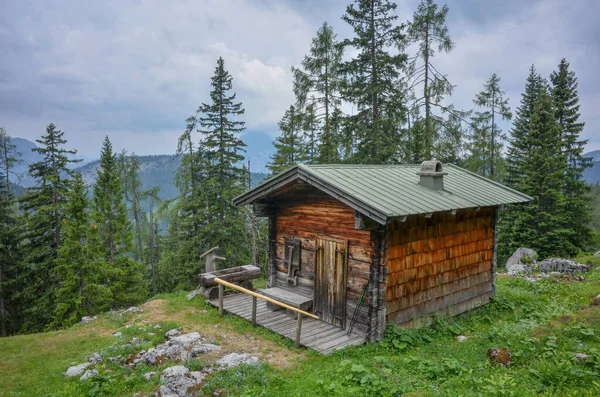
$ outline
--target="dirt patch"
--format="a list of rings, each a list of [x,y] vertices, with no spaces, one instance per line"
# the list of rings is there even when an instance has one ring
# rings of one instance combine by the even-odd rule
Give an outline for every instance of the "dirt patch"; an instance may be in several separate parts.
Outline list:
[[[175,322],[182,325],[182,332],[196,332],[221,347],[220,351],[211,352],[202,356],[203,359],[214,361],[226,354],[234,352],[246,352],[278,368],[291,366],[301,358],[307,356],[305,351],[295,352],[253,333],[241,333],[235,330],[232,325],[225,322],[214,322],[214,318],[210,319],[207,311],[193,307],[183,307],[175,312],[168,309],[168,301],[164,299],[157,299],[148,302],[141,306],[143,312],[135,314],[128,323],[146,324],[145,323],[153,324],[161,322]],[[206,321],[202,321],[202,317],[206,317]],[[199,315],[200,320],[196,320]]]

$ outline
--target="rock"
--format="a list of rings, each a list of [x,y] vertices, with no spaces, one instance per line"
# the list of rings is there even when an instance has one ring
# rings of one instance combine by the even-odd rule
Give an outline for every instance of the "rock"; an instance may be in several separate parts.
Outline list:
[[[123,316],[141,312],[143,312],[143,309],[133,306],[118,313],[118,317],[123,317]]]
[[[600,257],[600,251],[597,251],[594,255],[594,257]]]
[[[195,297],[199,295],[201,295],[201,290],[199,289],[191,291],[187,296],[187,299],[190,300],[191,300]]]
[[[98,364],[103,361],[102,357],[96,352],[95,354],[94,352],[88,361],[88,362],[94,365]]]
[[[181,332],[177,329],[171,329],[165,333],[165,337],[168,338],[170,338],[179,335]]]
[[[509,367],[511,363],[512,359],[511,353],[510,353],[509,349],[505,348],[490,348],[487,353],[490,360],[498,363],[502,366]]]
[[[199,344],[201,345],[196,345],[192,347],[191,353],[192,357],[196,357],[196,356],[214,351],[217,351],[221,349],[221,347],[217,345],[211,344]]]
[[[506,267],[508,274],[513,275],[520,273],[525,273],[529,274],[536,261],[537,253],[533,249],[521,247],[516,250],[506,263]]]
[[[148,380],[149,380],[155,376],[156,376],[157,373],[153,371],[152,371],[150,372],[149,372],[145,374],[144,373],[144,377]]]
[[[185,347],[189,347],[199,341],[201,338],[200,334],[197,332],[193,332],[191,333],[184,334],[177,336],[171,337],[169,341],[172,344],[176,344]]]
[[[159,363],[160,359],[164,356],[165,352],[164,351],[160,351],[156,349],[150,349],[149,351],[143,354],[139,357],[142,363],[149,365],[155,365]]]
[[[91,369],[93,370],[88,370],[83,374],[79,380],[81,381],[85,381],[91,378],[98,376],[98,370],[96,369]]]
[[[467,340],[467,337],[463,335],[459,335],[458,337],[457,335],[457,341],[459,342],[463,342]]]
[[[595,305],[600,305],[600,295],[597,296],[592,300],[591,305],[597,306]]]
[[[116,333],[111,334],[115,337],[123,338],[123,333],[121,332],[114,332]]]
[[[580,360],[585,360],[589,358],[589,355],[588,355],[584,353],[574,353],[575,357]]]
[[[590,267],[586,265],[580,264],[568,259],[560,258],[551,258],[543,260],[540,264],[540,270],[546,273],[551,272],[555,272],[566,273],[570,274],[588,271]]]
[[[85,316],[81,318],[81,323],[86,324],[92,321],[97,319],[97,316]]]
[[[153,327],[156,329],[160,329],[163,327],[159,324],[157,324]]]
[[[189,376],[195,380],[196,380],[197,383],[201,383],[207,375],[207,374],[204,373],[200,371],[191,371],[189,374]]]
[[[74,366],[69,367],[65,373],[65,376],[70,377],[81,375],[88,367],[92,365],[91,363],[88,362]]]
[[[181,361],[187,360],[189,352],[182,346],[180,345],[172,345],[167,348],[165,354],[169,359],[176,360],[183,360]]]
[[[175,377],[179,377],[187,375],[190,372],[189,369],[182,365],[175,365],[177,366],[173,366],[169,367],[162,371],[161,375],[161,379],[165,379]]]
[[[237,366],[241,364],[248,364],[252,365],[258,363],[258,358],[254,356],[251,356],[247,353],[231,353],[224,356],[215,362],[216,364],[222,367],[227,367],[229,368]]]

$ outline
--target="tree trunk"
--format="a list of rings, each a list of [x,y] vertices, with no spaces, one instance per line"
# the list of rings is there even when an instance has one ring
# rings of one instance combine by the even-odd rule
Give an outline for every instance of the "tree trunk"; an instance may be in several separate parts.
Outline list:
[[[425,126],[424,153],[423,151],[424,158],[420,160],[431,160],[431,149],[433,142],[433,135],[431,132],[431,120],[430,97],[428,89],[429,63],[429,22],[426,23],[425,42],[424,64],[425,70],[424,89],[425,107]]]

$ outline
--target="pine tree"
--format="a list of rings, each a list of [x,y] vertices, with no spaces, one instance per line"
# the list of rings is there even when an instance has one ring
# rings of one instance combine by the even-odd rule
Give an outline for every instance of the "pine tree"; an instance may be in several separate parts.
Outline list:
[[[565,227],[566,221],[564,210],[565,198],[563,193],[566,165],[566,157],[562,152],[561,129],[555,118],[555,110],[549,91],[546,86],[538,93],[530,120],[530,129],[526,138],[528,150],[520,165],[523,177],[520,187],[522,192],[533,197],[533,201],[527,206],[521,206],[517,212],[514,232],[512,236],[513,248],[520,246],[534,247],[541,258],[552,256],[574,255],[573,247],[565,237],[570,233]]]
[[[66,207],[64,221],[64,241],[58,252],[56,271],[59,282],[59,287],[56,292],[56,307],[53,312],[54,319],[50,327],[55,328],[72,325],[80,321],[81,317],[85,315],[93,315],[106,310],[110,307],[113,300],[112,292],[105,281],[111,278],[110,269],[100,260],[101,255],[98,230],[92,227],[90,219],[88,193],[81,174],[75,174],[71,191],[69,195]]]
[[[19,199],[26,223],[24,238],[25,243],[24,250],[27,254],[25,261],[25,269],[21,276],[24,288],[20,293],[24,310],[24,323],[23,327],[25,331],[40,331],[51,322],[55,305],[53,292],[57,287],[57,280],[55,270],[55,261],[63,239],[62,230],[65,207],[70,185],[72,173],[68,165],[77,161],[70,158],[76,151],[63,149],[66,142],[63,131],[56,129],[55,124],[49,124],[46,129],[46,135],[36,141],[40,146],[32,149],[43,157],[41,161],[30,164],[29,173],[36,181],[36,185],[28,189],[25,195]]]
[[[272,173],[276,174],[284,170],[305,160],[305,144],[301,134],[302,122],[301,117],[297,112],[295,106],[291,106],[285,113],[278,125],[282,134],[275,139],[273,143],[276,151],[271,158],[272,162],[268,166]]]
[[[484,90],[477,94],[473,104],[486,109],[481,112],[477,112],[472,121],[474,127],[474,131],[469,144],[471,153],[467,162],[467,166],[470,170],[492,179],[498,180],[498,173],[503,171],[502,142],[508,138],[497,125],[496,120],[500,118],[503,120],[510,120],[512,116],[505,93],[501,90],[499,84],[501,78],[494,73],[484,85]]]
[[[394,25],[398,17],[394,13],[397,5],[387,0],[356,0],[353,4],[349,5],[342,19],[354,29],[354,37],[343,41],[344,47],[351,47],[358,53],[354,58],[342,64],[341,69],[346,77],[342,86],[343,97],[357,108],[357,112],[347,120],[357,148],[351,150],[354,162],[369,163],[392,163],[397,161],[400,140],[399,127],[405,116],[405,110],[398,80],[406,61],[406,54],[396,52],[402,45],[403,37],[403,25]]]
[[[20,243],[20,232],[18,228],[18,219],[14,197],[10,189],[10,181],[9,177],[15,164],[19,161],[19,155],[16,151],[16,147],[11,142],[10,136],[6,133],[5,129],[0,127],[0,337],[4,337],[17,331],[20,325],[19,311],[18,304],[14,298],[17,292],[15,283],[19,272],[19,265],[21,258]]]
[[[120,171],[118,166],[117,155],[113,151],[111,143],[107,135],[104,141],[101,151],[100,164],[93,192],[92,203],[92,218],[99,233],[99,245],[102,259],[112,275],[111,279],[110,288],[113,295],[113,306],[118,307],[133,304],[144,298],[146,294],[146,288],[143,278],[143,268],[141,264],[129,257],[132,247],[132,239],[131,226],[128,220]]]
[[[303,133],[304,149],[303,151],[306,158],[306,162],[310,164],[318,162],[318,148],[321,137],[320,125],[316,110],[316,101],[311,101],[304,109],[300,116]]]
[[[569,223],[571,232],[568,238],[572,245],[584,249],[591,241],[592,233],[590,227],[591,221],[590,194],[590,188],[583,178],[583,172],[593,165],[592,158],[588,158],[583,155],[587,141],[579,139],[585,123],[580,122],[579,101],[577,89],[577,79],[574,72],[569,69],[569,63],[562,58],[557,70],[551,74],[552,94],[554,105],[556,110],[555,115],[561,130],[562,151],[566,158],[567,164],[564,191],[566,201],[565,216]]]
[[[444,122],[441,116],[434,114],[432,107],[437,107],[446,111],[453,111],[451,109],[440,105],[445,95],[452,95],[453,87],[446,76],[441,74],[432,64],[432,59],[435,55],[434,49],[436,45],[439,52],[449,52],[455,47],[449,35],[446,20],[448,8],[445,4],[438,12],[438,5],[432,0],[422,0],[413,16],[413,20],[409,23],[407,31],[407,40],[409,44],[414,44],[418,45],[418,51],[409,64],[409,90],[416,91],[417,87],[422,86],[422,94],[417,94],[412,103],[411,108],[424,108],[424,120],[421,126],[418,119],[412,121],[417,127],[410,130],[414,151],[410,156],[413,162],[418,162],[432,158],[440,132],[444,127]]]
[[[309,54],[304,57],[300,68],[291,68],[294,75],[294,92],[296,96],[298,109],[305,109],[312,114],[308,117],[311,122],[315,140],[321,142],[318,155],[314,160],[311,155],[309,160],[324,163],[333,163],[338,161],[336,131],[333,118],[335,112],[341,107],[341,98],[339,93],[341,77],[340,66],[343,54],[343,48],[338,42],[331,26],[325,22],[317,32],[317,36],[313,38]],[[312,154],[317,152],[308,150]]]
[[[134,231],[136,247],[134,251],[134,258],[140,262],[144,262],[144,250],[142,228],[142,207],[141,202],[143,198],[144,194],[142,190],[142,184],[139,175],[139,170],[140,166],[139,159],[135,154],[128,155],[124,149],[118,156],[118,162],[121,174],[123,185],[123,189],[125,201],[129,204],[129,213],[134,223]]]

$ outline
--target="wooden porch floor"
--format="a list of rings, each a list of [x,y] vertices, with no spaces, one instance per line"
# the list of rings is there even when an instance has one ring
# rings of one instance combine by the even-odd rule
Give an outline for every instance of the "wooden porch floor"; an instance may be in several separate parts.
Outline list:
[[[348,336],[346,331],[328,323],[311,318],[305,317],[302,320],[302,328],[300,341],[301,345],[326,355],[338,349],[352,345],[361,345],[365,339],[365,334],[353,329],[352,335]],[[286,310],[272,311],[267,309],[265,300],[258,299],[256,320],[257,324],[292,340],[296,338],[296,320],[286,314]],[[234,293],[224,296],[223,308],[226,312],[239,316],[250,321],[252,310],[252,299],[250,295]],[[218,307],[218,299],[209,301],[211,305]]]

